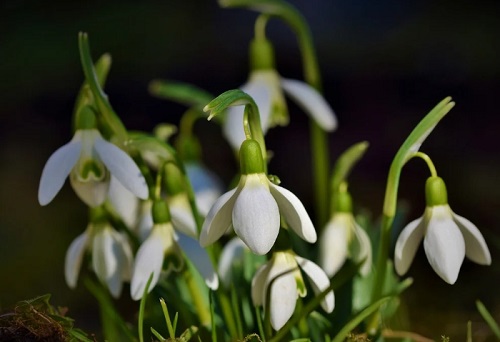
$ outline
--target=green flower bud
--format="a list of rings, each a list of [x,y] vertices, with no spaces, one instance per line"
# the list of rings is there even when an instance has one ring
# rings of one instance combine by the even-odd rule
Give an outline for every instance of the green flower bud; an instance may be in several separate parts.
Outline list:
[[[76,115],[76,128],[77,130],[86,129],[93,129],[97,127],[97,121],[96,117],[95,112],[92,107],[88,106],[89,105],[85,105],[81,107],[80,107]]]
[[[166,192],[170,195],[174,195],[185,191],[184,181],[183,176],[181,172],[177,166],[171,163],[167,163],[164,168],[164,184]]]
[[[275,69],[274,53],[274,49],[272,45],[269,40],[265,39],[253,39],[250,44],[250,70]]]
[[[340,213],[340,212],[347,213],[352,213],[352,198],[349,192],[347,191],[339,191],[334,195],[333,208],[333,212]]]
[[[255,140],[251,139],[246,139],[242,144],[240,148],[240,168],[241,174],[247,175],[245,174],[265,173],[265,166],[261,150],[259,143]]]
[[[152,211],[153,221],[156,225],[157,224],[167,223],[171,221],[171,218],[169,209],[165,201],[161,200],[155,200],[153,204]]]
[[[446,187],[444,181],[439,177],[429,177],[426,182],[426,205],[430,207],[435,206],[448,204]]]

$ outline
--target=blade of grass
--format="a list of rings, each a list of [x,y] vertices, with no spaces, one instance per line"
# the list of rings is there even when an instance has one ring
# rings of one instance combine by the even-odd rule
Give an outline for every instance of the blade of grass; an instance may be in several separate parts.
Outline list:
[[[490,328],[494,334],[495,334],[496,338],[500,340],[500,328],[498,324],[494,319],[491,314],[480,300],[476,300],[476,306],[479,312]]]

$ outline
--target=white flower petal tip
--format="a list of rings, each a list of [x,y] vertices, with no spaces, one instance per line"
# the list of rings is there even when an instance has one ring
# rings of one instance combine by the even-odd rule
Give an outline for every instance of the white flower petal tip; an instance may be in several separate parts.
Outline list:
[[[401,276],[407,272],[413,260],[424,235],[425,229],[425,225],[422,217],[411,222],[403,229],[396,242],[394,258],[396,272]]]
[[[311,220],[299,199],[289,191],[270,182],[265,174],[255,173],[242,175],[238,186],[220,197],[210,210],[203,224],[201,233],[199,238],[201,246],[205,247],[217,240],[232,226],[237,235],[250,249],[254,253],[260,255],[268,254],[278,237],[280,226],[280,213],[289,225],[303,240],[313,243],[317,240],[317,235]]]
[[[282,78],[281,84],[286,94],[293,98],[298,105],[302,107],[304,111],[312,117],[320,127],[326,131],[334,131],[338,125],[336,116],[334,112],[321,94],[309,85],[306,83],[296,80]]]
[[[219,280],[218,276],[213,267],[209,256],[206,250],[200,246],[199,242],[189,236],[182,234],[176,234],[175,237],[177,243],[188,258],[204,279],[207,286],[212,290],[217,290],[219,285]]]
[[[322,268],[329,277],[333,277],[343,265],[348,257],[355,262],[363,262],[359,272],[363,276],[370,274],[372,263],[372,251],[371,242],[366,232],[355,221],[352,213],[342,212],[338,212],[333,215],[323,231],[320,241],[320,253],[319,262]]]
[[[307,275],[313,288],[314,294],[319,294],[327,289],[330,285],[330,281],[326,273],[317,265],[311,261],[301,257],[295,255],[295,258],[301,268]],[[334,290],[328,292],[324,299],[321,301],[321,305],[325,312],[330,313],[334,310],[335,305]]]
[[[113,144],[106,141],[100,137],[95,139],[94,147],[102,161],[114,177],[125,187],[138,197],[145,200],[149,197],[149,191],[144,177],[131,157],[125,152]]]
[[[252,300],[255,305],[263,305],[265,309],[269,304],[270,320],[273,329],[278,330],[282,328],[290,318],[295,310],[296,302],[300,292],[302,297],[306,292],[299,288],[303,286],[303,281],[302,276],[299,270],[299,265],[309,279],[315,295],[328,289],[330,282],[324,271],[316,264],[306,259],[297,256],[288,250],[283,252],[275,252],[270,260],[259,269],[252,280]],[[334,294],[331,290],[322,301],[321,305],[326,312],[332,312],[335,304]]]
[[[107,225],[103,227],[98,227],[93,239],[92,250],[92,262],[93,268],[98,278],[102,283],[106,284],[111,294],[114,298],[118,298],[121,293],[123,282],[131,272],[129,268],[131,267],[131,257],[132,253],[128,241],[124,238],[110,226]]]
[[[82,142],[74,139],[69,143],[61,147],[51,155],[45,165],[41,176],[38,194],[38,202],[43,206],[51,202],[63,186],[66,179],[78,161],[82,147]]]
[[[408,224],[402,232],[396,244],[395,257],[396,270],[401,276],[408,270],[418,248],[420,241],[424,238],[424,249],[429,262],[434,271],[445,281],[450,284],[454,284],[458,277],[461,266],[465,257],[479,264],[487,265],[491,263],[491,255],[483,237],[475,225],[466,219],[453,213],[448,204],[427,207],[423,217]]]
[[[466,247],[466,257],[472,261],[478,264],[485,265],[491,265],[491,255],[484,238],[477,227],[471,222],[465,218],[453,213],[453,217],[455,222],[463,235],[465,241]]]
[[[137,253],[133,270],[130,288],[131,298],[134,300],[140,300],[143,296],[146,285],[152,273],[153,277],[147,292],[148,293],[153,289],[158,282],[162,268],[164,257],[164,245],[159,236],[151,234],[140,247]]]
[[[112,176],[110,182],[108,197],[111,204],[114,209],[128,227],[133,227],[136,225],[138,218],[139,206],[139,202],[138,198],[120,183],[116,178]]]
[[[311,243],[315,243],[317,239],[316,231],[312,222],[302,202],[290,191],[282,187],[269,183],[271,192],[279,207],[280,213],[284,216],[285,220],[293,231],[306,241]]]
[[[261,178],[248,175],[244,186],[235,202],[232,214],[233,227],[236,233],[255,254],[263,255],[268,253],[274,244],[279,233],[280,225],[280,218],[278,205],[266,186],[261,183]]]
[[[68,287],[72,289],[76,288],[78,277],[80,270],[82,261],[89,242],[89,235],[88,231],[86,231],[78,236],[70,245],[66,254],[65,261],[65,279]]]
[[[231,283],[232,277],[232,272],[233,264],[238,261],[243,262],[244,253],[247,248],[244,242],[240,239],[236,237],[230,240],[224,247],[222,251],[219,259],[218,268],[218,272],[222,283],[225,287],[229,287]]]

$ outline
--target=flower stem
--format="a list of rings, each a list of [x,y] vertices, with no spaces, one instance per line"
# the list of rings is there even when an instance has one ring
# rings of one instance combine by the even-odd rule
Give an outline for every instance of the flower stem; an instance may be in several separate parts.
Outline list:
[[[426,163],[428,167],[431,174],[431,177],[437,177],[437,172],[435,167],[432,161],[428,155],[422,152],[416,152],[415,154],[411,156],[411,158],[416,157],[418,157],[424,160]]]
[[[211,317],[209,308],[205,305],[204,301],[201,295],[201,291],[198,287],[194,278],[187,268],[183,273],[183,276],[186,283],[192,299],[194,303],[201,324],[205,326],[210,326],[211,321]]]

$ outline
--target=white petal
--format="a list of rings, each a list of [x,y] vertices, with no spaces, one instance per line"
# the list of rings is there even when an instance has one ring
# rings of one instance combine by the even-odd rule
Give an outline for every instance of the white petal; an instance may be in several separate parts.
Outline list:
[[[252,279],[251,294],[252,299],[254,306],[260,306],[264,305],[265,301],[266,281],[271,268],[271,263],[269,262],[260,267],[256,272]]]
[[[337,273],[344,263],[347,257],[348,251],[348,229],[350,228],[345,225],[348,223],[342,214],[336,214],[330,222],[326,226],[319,241],[320,254],[319,257],[319,262],[322,268],[326,272],[329,277],[331,277]]]
[[[471,222],[465,218],[453,213],[453,217],[463,236],[465,241],[466,255],[469,259],[479,264],[484,265],[491,265],[491,256],[489,250],[487,246],[484,238],[477,227]]]
[[[153,277],[147,292],[149,293],[155,286],[158,282],[162,268],[164,257],[164,245],[159,236],[155,234],[151,234],[140,247],[136,255],[133,271],[130,289],[132,299],[139,300],[143,297],[144,290],[151,274],[153,273]]]
[[[308,214],[301,201],[290,191],[282,187],[270,183],[270,190],[278,205],[280,212],[284,217],[291,229],[307,242],[314,243],[317,239],[316,231],[312,222]]]
[[[426,234],[424,240],[424,248],[429,262],[436,273],[449,284],[454,284],[457,280],[461,265],[465,256],[465,246],[464,239],[459,229],[450,217],[448,218],[440,216],[432,215],[428,225]]]
[[[311,86],[306,83],[296,80],[281,78],[281,84],[287,95],[294,99],[297,104],[302,107],[303,110],[313,118],[320,127],[326,131],[334,131],[337,127],[337,119],[334,112],[321,94]]]
[[[100,228],[93,238],[92,257],[93,267],[97,276],[101,282],[107,284],[111,294],[115,298],[119,297],[122,287],[122,273],[120,267],[119,254],[118,256],[117,251],[120,247],[118,241],[115,240],[112,233],[112,228],[108,227]]]
[[[149,191],[144,177],[135,163],[129,155],[113,144],[106,141],[99,137],[95,139],[94,147],[102,161],[114,177],[125,187],[138,197],[142,199],[147,199],[149,195]]]
[[[243,122],[244,106],[235,106],[228,108],[223,128],[223,133],[226,138],[234,150],[238,150],[245,139],[245,136],[243,126]],[[261,125],[264,134],[265,134],[269,125],[270,107],[270,95],[268,87],[260,80],[256,80],[253,82],[249,82],[240,88],[241,90],[251,96],[254,100],[258,107],[260,116]]]
[[[295,259],[296,259],[299,265],[308,277],[313,288],[314,293],[317,295],[327,289],[330,285],[330,281],[328,277],[324,271],[317,265],[311,261],[301,257],[295,255]],[[332,312],[334,308],[335,304],[334,292],[332,290],[327,294],[321,302],[322,308],[328,313]]]
[[[220,255],[219,260],[218,267],[218,271],[221,281],[225,285],[223,286],[229,287],[232,279],[232,270],[234,262],[242,262],[243,260],[244,252],[247,247],[242,240],[236,237],[230,240],[224,247]]]
[[[424,235],[425,229],[425,224],[422,217],[411,222],[403,229],[396,242],[394,258],[396,272],[400,275],[405,274],[409,269]]]
[[[77,283],[78,277],[80,271],[81,265],[89,239],[89,235],[87,231],[85,231],[74,240],[69,247],[65,259],[65,277],[67,285],[71,288],[75,288]]]
[[[198,235],[196,225],[187,197],[185,193],[182,193],[171,197],[167,199],[174,228],[182,233],[192,237],[196,239]]]
[[[265,290],[262,296],[265,296],[270,286],[269,295],[270,303],[266,303],[265,307],[269,304],[271,326],[276,330],[280,330],[290,318],[294,312],[298,295],[297,288],[297,284],[294,272],[298,266],[289,263],[286,259],[285,253],[276,253],[274,259],[275,259],[266,280]]]
[[[142,201],[140,209],[139,217],[136,229],[137,234],[141,242],[146,240],[150,234],[154,224],[152,214],[152,200],[145,200],[147,201]]]
[[[215,203],[207,215],[203,224],[201,233],[200,234],[200,245],[204,247],[210,245],[216,241],[230,228],[232,221],[232,214],[235,201],[240,191],[239,187],[232,190],[222,195]]]
[[[136,224],[138,212],[139,202],[138,198],[120,183],[115,177],[111,176],[110,184],[109,188],[108,197],[111,204],[118,214],[122,219],[128,227],[132,227]]]
[[[70,172],[70,182],[73,189],[80,199],[86,204],[91,207],[96,207],[104,203],[108,194],[110,181],[109,178],[109,174],[105,177],[103,181],[93,180],[86,181],[84,182],[79,180],[75,172]]]
[[[63,186],[66,179],[80,157],[81,143],[78,139],[79,136],[75,134],[75,138],[70,142],[57,150],[51,155],[46,163],[42,172],[38,193],[38,199],[41,206],[45,205],[51,202]]]
[[[268,182],[264,175],[250,174],[246,178],[243,188],[239,194],[234,205],[233,216],[233,227],[236,233],[255,254],[262,255],[267,254],[274,244],[278,235],[280,227],[280,216],[278,206],[275,200],[269,191],[266,181]]]
[[[127,236],[125,232],[118,232],[113,230],[113,235],[115,239],[120,247],[116,251],[118,257],[117,258],[119,262],[119,268],[121,275],[121,279],[124,281],[130,281],[132,273],[133,265],[133,253]]]
[[[190,237],[183,234],[176,234],[177,239],[176,240],[179,245],[189,259],[193,264],[196,269],[197,269],[204,279],[208,287],[213,290],[217,290],[219,284],[219,280],[217,275],[213,267],[209,256],[206,250],[200,246],[198,241]]]
[[[365,276],[369,274],[371,270],[372,262],[372,249],[370,239],[365,230],[356,223],[354,223],[354,230],[355,238],[352,242],[352,246],[351,250],[355,251],[352,256],[354,261],[357,262],[364,260],[363,264],[360,270],[361,275]]]

